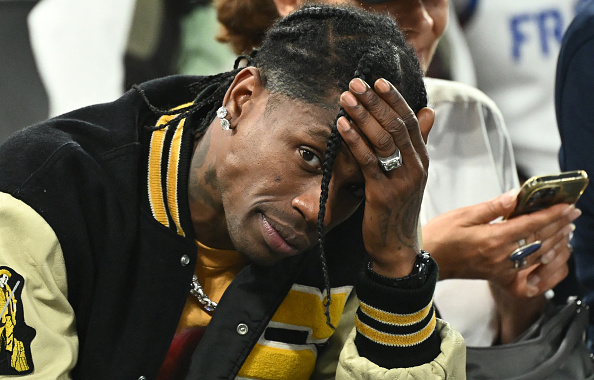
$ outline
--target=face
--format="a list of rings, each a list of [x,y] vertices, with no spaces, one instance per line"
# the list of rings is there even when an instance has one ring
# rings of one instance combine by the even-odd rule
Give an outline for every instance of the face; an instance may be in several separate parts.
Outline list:
[[[321,167],[328,138],[338,109],[327,109],[277,95],[271,97],[265,92],[245,106],[241,121],[234,131],[226,150],[217,164],[217,179],[221,195],[229,235],[234,247],[254,262],[264,265],[272,264],[283,258],[295,255],[313,247],[317,242],[317,225],[322,174]],[[325,223],[327,230],[337,225],[353,213],[362,200],[364,186],[362,173],[349,151],[344,147],[337,156],[329,191]]]
[[[7,283],[9,278],[6,274],[2,274],[1,276],[0,274],[0,287],[4,288],[5,287]]]
[[[399,25],[409,44],[413,46],[415,50],[423,71],[427,71],[436,49],[439,40],[443,34],[448,20],[448,8],[449,0],[324,0],[325,3],[344,4],[356,5],[367,10],[382,13],[388,12],[391,16]]]

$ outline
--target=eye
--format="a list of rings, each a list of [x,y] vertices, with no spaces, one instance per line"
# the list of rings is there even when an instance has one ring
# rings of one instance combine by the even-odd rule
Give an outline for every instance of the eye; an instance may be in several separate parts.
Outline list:
[[[321,169],[321,161],[320,159],[315,153],[308,149],[304,148],[299,148],[299,152],[303,160],[309,165],[317,169]]]

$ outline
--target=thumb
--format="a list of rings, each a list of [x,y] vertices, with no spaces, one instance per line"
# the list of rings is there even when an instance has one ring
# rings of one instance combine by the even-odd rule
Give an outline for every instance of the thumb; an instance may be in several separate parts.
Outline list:
[[[417,118],[422,137],[425,143],[427,143],[428,136],[434,122],[435,114],[434,110],[427,107],[423,107],[417,114]]]
[[[475,224],[481,224],[488,223],[500,217],[504,217],[510,214],[517,202],[517,195],[519,191],[518,189],[513,189],[490,200],[479,204],[473,207],[473,215],[472,219]]]

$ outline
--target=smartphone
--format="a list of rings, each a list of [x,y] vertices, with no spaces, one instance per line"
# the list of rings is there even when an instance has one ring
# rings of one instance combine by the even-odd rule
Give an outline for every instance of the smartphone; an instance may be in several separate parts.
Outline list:
[[[528,179],[521,188],[519,193],[516,207],[506,219],[540,210],[558,203],[563,203],[572,204],[576,203],[588,184],[589,180],[586,172],[581,169],[576,171],[569,171],[554,175],[538,176]]]

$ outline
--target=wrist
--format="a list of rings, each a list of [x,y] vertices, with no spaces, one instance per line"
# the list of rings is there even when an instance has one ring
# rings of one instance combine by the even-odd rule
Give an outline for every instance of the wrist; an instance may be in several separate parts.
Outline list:
[[[421,250],[416,256],[412,268],[407,275],[400,277],[390,277],[376,272],[373,267],[370,260],[367,265],[366,271],[370,278],[382,284],[389,286],[409,289],[421,287],[425,283],[432,261],[428,252]]]

